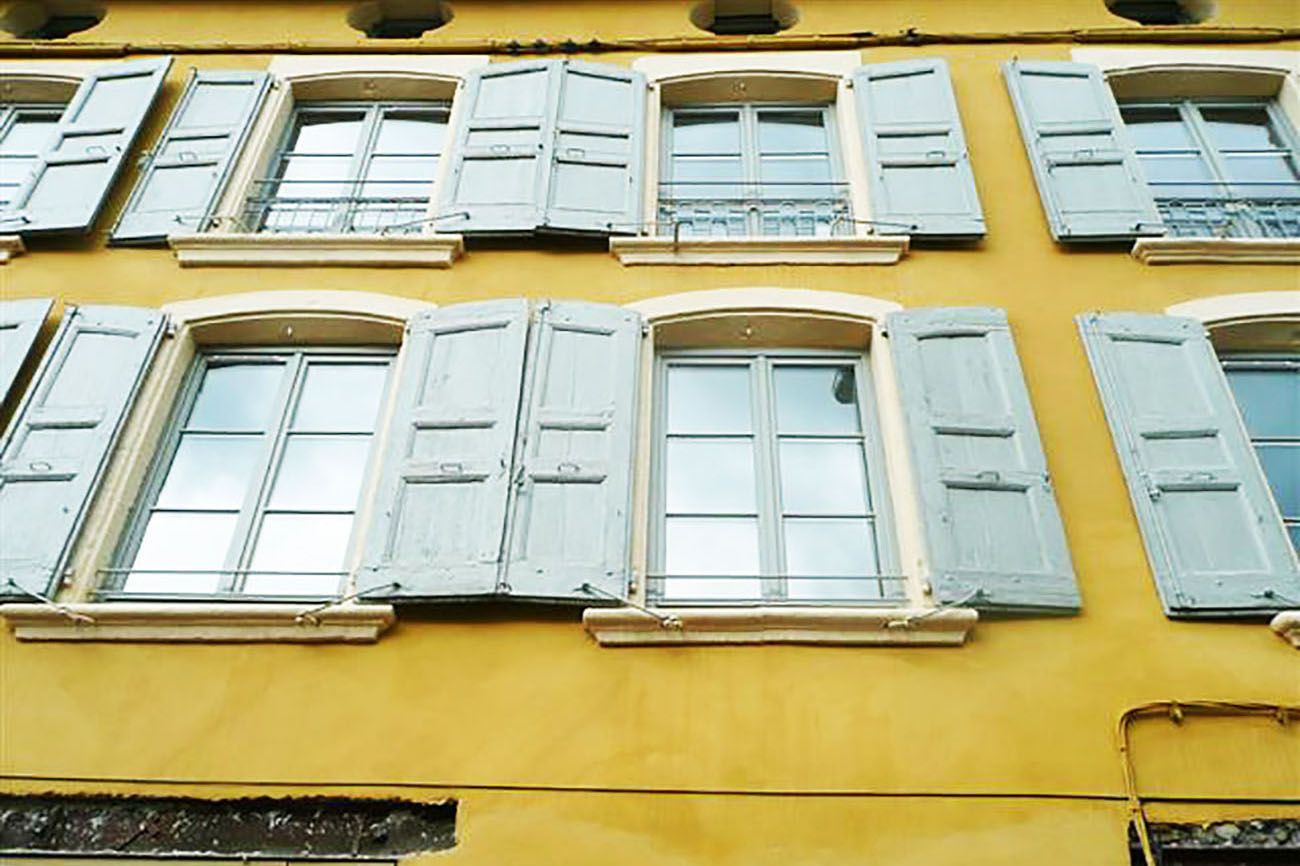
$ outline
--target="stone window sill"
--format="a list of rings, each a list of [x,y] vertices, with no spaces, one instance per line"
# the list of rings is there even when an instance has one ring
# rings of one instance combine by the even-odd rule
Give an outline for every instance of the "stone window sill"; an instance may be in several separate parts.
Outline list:
[[[1155,265],[1194,263],[1294,264],[1300,263],[1300,238],[1141,238],[1135,241],[1131,254],[1144,264]]]
[[[895,265],[909,249],[909,236],[783,237],[716,238],[615,237],[610,240],[610,252],[622,265],[770,265],[774,264],[843,265],[864,264]]]
[[[0,265],[7,263],[9,259],[25,253],[25,246],[21,237],[17,235],[0,235]]]
[[[207,643],[372,643],[396,620],[392,606],[379,604],[342,604],[319,610],[300,604],[272,604],[111,602],[58,605],[23,603],[0,604],[0,618],[4,618],[20,641],[176,642]]]
[[[1287,610],[1279,613],[1271,620],[1270,627],[1278,636],[1287,641],[1296,649],[1300,649],[1300,610]]]
[[[911,646],[954,646],[963,644],[978,620],[978,612],[965,608],[838,608],[758,606],[730,608],[661,608],[658,612],[668,619],[664,622],[635,608],[591,608],[584,611],[583,624],[601,646],[633,646],[784,643],[803,644]]]
[[[168,243],[181,267],[224,266],[293,267],[345,266],[356,267],[407,267],[448,268],[465,252],[461,235],[391,235],[313,234],[308,235],[203,233],[168,236]]]

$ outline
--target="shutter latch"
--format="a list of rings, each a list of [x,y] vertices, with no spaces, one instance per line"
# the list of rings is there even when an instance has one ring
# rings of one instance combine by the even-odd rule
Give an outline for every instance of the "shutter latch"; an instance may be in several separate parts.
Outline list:
[[[1156,483],[1149,473],[1143,472],[1141,476],[1143,484],[1150,499],[1154,501],[1158,500],[1162,497],[1162,492],[1160,488]]]

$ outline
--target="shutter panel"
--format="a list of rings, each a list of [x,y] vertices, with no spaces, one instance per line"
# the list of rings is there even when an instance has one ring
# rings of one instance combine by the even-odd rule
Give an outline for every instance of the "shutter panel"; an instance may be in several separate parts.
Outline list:
[[[68,310],[7,439],[0,448],[0,575],[33,593],[54,593],[85,511],[98,484],[126,414],[160,340],[164,317],[159,311],[129,307],[87,306]]]
[[[204,230],[203,222],[210,212],[268,90],[271,76],[260,72],[194,71],[174,112],[134,190],[111,238],[114,243],[160,243],[171,233]]]
[[[642,74],[612,65],[568,60],[562,61],[545,227],[559,231],[604,234],[637,234],[639,220],[644,156],[646,81]]]
[[[1130,313],[1092,314],[1077,318],[1165,610],[1171,615],[1261,614],[1285,606],[1277,597],[1300,599],[1300,569],[1213,348],[1201,323],[1193,319]]]
[[[1004,75],[1054,239],[1061,241],[1103,241],[1164,234],[1161,220],[1120,117],[1118,107],[1098,67],[1087,64],[1041,61],[1012,61],[1004,64]]]
[[[619,597],[627,593],[634,427],[641,332],[639,314],[613,305],[555,301],[542,309],[531,345],[531,364],[517,456],[516,498],[513,506],[506,583],[513,597],[584,601],[590,605],[594,597],[580,589],[587,582]]]
[[[1066,541],[1029,398],[1004,310],[989,308],[919,309],[891,314],[887,320],[923,516],[923,531],[936,601],[954,604],[964,599],[982,609],[1007,612],[1072,613],[1080,604]]]
[[[51,309],[53,303],[49,298],[11,301],[0,301],[0,401],[7,400],[24,363],[31,352],[41,328]]]
[[[490,595],[497,593],[528,320],[528,305],[523,299],[455,305],[415,316],[408,328],[373,520],[368,532],[366,555],[357,586],[369,599],[418,599]]]
[[[468,233],[513,233],[534,231],[543,222],[547,180],[552,156],[554,107],[558,91],[560,61],[532,60],[491,64],[468,73],[460,99],[453,160],[441,197],[440,230]]]
[[[942,58],[866,65],[858,69],[853,78],[871,184],[872,218],[881,233],[952,238],[977,238],[985,235],[985,225],[947,64]]]
[[[89,231],[164,81],[171,58],[158,58],[110,64],[87,75],[63,114],[31,179],[13,202],[12,211],[0,217],[0,229],[25,234]]]

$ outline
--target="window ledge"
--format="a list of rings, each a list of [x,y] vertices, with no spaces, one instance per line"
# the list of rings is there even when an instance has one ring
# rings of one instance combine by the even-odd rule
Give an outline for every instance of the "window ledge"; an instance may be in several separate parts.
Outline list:
[[[895,265],[908,250],[910,238],[904,235],[892,236],[704,238],[638,237],[618,237],[610,239],[610,253],[624,265],[687,265],[691,264],[726,265],[812,264],[817,265],[868,264]]]
[[[603,646],[627,646],[782,643],[850,645],[923,646],[950,646],[963,644],[979,618],[974,609],[770,607],[759,606],[736,608],[665,608],[657,611],[670,619],[665,623],[635,608],[590,608],[583,612],[584,627]]]
[[[1273,631],[1297,649],[1300,649],[1300,610],[1288,610],[1278,613],[1271,621],[1270,626]]]
[[[1183,238],[1140,238],[1133,244],[1132,255],[1144,264],[1157,265],[1191,263],[1292,264],[1300,263],[1300,238]]]
[[[0,235],[0,265],[7,263],[9,259],[25,253],[25,246],[21,237],[17,235]]]
[[[309,235],[200,233],[168,236],[168,243],[181,267],[224,266],[277,266],[292,267],[331,266],[448,268],[465,252],[461,235],[399,235],[313,234]]]
[[[112,602],[58,605],[24,603],[0,604],[0,613],[19,640],[230,643],[276,642],[281,643],[372,643],[396,620],[390,604],[341,604],[317,611],[300,604],[252,604]]]

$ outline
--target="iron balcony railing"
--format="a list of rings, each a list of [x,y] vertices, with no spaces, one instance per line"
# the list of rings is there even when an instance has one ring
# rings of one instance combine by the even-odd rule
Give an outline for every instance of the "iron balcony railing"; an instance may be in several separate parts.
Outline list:
[[[1263,238],[1300,238],[1300,198],[1281,199],[1255,198],[1163,197],[1156,200],[1163,221],[1171,235],[1182,237]]]
[[[254,192],[246,201],[240,219],[240,229],[248,232],[303,233],[413,234],[428,230],[431,182],[427,179],[369,181],[360,183],[353,181],[263,179],[255,182]]]
[[[656,605],[670,606],[676,604],[697,605],[751,603],[798,605],[822,605],[896,606],[906,603],[907,576],[901,575],[872,574],[856,575],[741,575],[663,574],[646,574],[647,601]]]
[[[658,234],[679,237],[795,236],[810,237],[852,234],[854,229],[846,182],[815,183],[802,182],[732,185],[709,182],[667,182],[660,185],[657,221]]]

